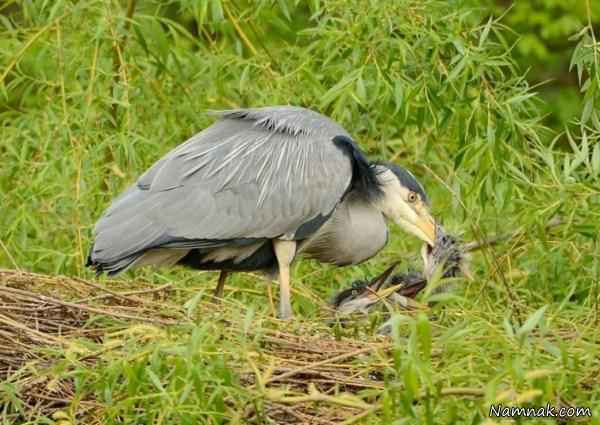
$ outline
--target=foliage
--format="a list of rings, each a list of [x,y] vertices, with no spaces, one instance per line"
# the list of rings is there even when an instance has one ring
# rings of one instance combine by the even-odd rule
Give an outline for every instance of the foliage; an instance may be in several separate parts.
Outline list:
[[[527,69],[528,79],[534,83],[541,83],[540,89],[542,97],[547,101],[542,108],[547,114],[545,122],[561,131],[568,122],[581,114],[581,103],[579,99],[577,81],[574,75],[569,72],[569,62],[573,48],[570,37],[588,23],[588,14],[591,20],[590,25],[598,26],[600,22],[600,3],[592,0],[537,0],[513,2],[507,10],[507,2],[500,0],[473,1],[474,6],[482,7],[482,13],[492,13],[505,15],[502,21],[511,31],[505,34],[514,43],[513,56],[522,69]]]
[[[581,30],[581,19],[567,28],[580,31],[572,65],[584,92],[581,122],[561,136],[540,125],[544,106],[513,59],[508,23],[461,0],[372,0],[150,1],[83,0],[78,1],[6,1],[0,14],[0,158],[0,266],[91,277],[83,266],[93,223],[116,194],[163,154],[211,122],[204,110],[289,103],[311,107],[333,117],[348,129],[371,156],[392,159],[408,167],[422,180],[434,202],[434,214],[467,239],[480,239],[491,233],[525,229],[525,236],[496,250],[486,249],[472,261],[478,279],[458,291],[465,297],[417,318],[397,319],[393,362],[385,391],[358,393],[382,406],[367,421],[422,417],[424,423],[437,423],[439,417],[483,423],[486,404],[508,391],[540,404],[560,398],[579,405],[596,405],[600,394],[585,387],[598,372],[598,287],[600,246],[598,92],[598,46],[589,24]],[[135,390],[161,402],[144,404],[149,419],[168,407],[177,408],[171,396],[187,378],[185,350],[215,351],[215,324],[204,325],[198,312],[199,341],[188,328],[148,342],[132,336],[126,361],[107,357],[94,369],[67,366],[80,377],[80,393],[93,392],[101,403],[119,408],[112,421],[143,422],[125,377],[132,372],[142,384]],[[294,268],[299,292],[294,307],[306,319],[291,332],[325,332],[316,324],[318,301],[353,277],[373,274],[399,253],[417,252],[418,245],[394,232],[388,250],[366,265],[339,271],[305,261]],[[188,405],[180,414],[218,424],[248,402],[249,394],[234,379],[228,405]],[[203,288],[214,276],[178,271],[138,271],[127,276],[156,281],[177,281],[179,302],[194,299],[188,288]],[[485,388],[485,401],[456,398],[438,405],[411,403],[416,390],[467,385]],[[271,312],[254,294],[255,278],[236,275],[230,298],[253,306],[256,316],[247,320],[259,325]],[[551,340],[530,342],[527,318],[546,304],[542,329],[555,331]],[[200,380],[225,379],[227,364],[210,364],[198,374]],[[558,213],[566,223],[553,233],[543,225]],[[182,344],[181,351],[166,355],[174,337]],[[433,364],[428,353],[443,352],[446,360]],[[540,368],[555,372],[527,381]],[[245,348],[230,341],[234,355]],[[48,423],[49,419],[36,418],[33,423]],[[358,339],[373,337],[358,331]]]

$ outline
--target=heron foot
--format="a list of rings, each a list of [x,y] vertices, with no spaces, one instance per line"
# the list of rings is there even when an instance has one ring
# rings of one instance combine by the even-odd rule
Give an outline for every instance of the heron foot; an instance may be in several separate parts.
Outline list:
[[[280,305],[279,313],[278,318],[281,320],[289,320],[293,319],[293,313],[291,307],[292,306],[288,304],[287,306]]]

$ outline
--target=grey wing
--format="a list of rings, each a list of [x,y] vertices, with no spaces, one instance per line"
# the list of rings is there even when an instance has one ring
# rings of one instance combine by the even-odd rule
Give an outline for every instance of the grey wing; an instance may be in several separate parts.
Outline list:
[[[350,186],[353,176],[353,163],[349,154],[332,141],[337,135],[350,139],[343,127],[316,112],[296,107],[274,107],[224,112],[220,120],[175,149],[160,160],[116,200],[100,219],[95,229],[95,240],[90,257],[92,263],[111,263],[154,247],[191,248],[217,246],[222,241],[268,238],[303,239],[316,230],[332,212]]]

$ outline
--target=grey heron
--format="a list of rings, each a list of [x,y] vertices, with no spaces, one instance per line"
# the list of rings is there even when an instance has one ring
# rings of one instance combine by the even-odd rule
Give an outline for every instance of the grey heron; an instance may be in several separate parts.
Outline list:
[[[97,222],[87,264],[99,273],[115,274],[131,268],[149,265],[162,266],[182,265],[196,269],[221,271],[214,295],[221,298],[227,273],[242,271],[263,271],[278,276],[280,288],[279,314],[282,319],[291,318],[290,289],[290,265],[299,254],[340,266],[358,264],[377,254],[388,243],[387,219],[395,221],[406,231],[433,246],[436,224],[429,211],[429,201],[422,186],[410,172],[399,166],[386,162],[370,162],[348,132],[336,122],[312,110],[290,106],[221,111],[217,121],[168,153],[147,170],[138,180],[113,201]]]

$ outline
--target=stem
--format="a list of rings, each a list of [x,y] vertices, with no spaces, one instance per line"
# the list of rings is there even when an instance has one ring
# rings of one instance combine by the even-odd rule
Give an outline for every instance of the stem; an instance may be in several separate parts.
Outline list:
[[[485,247],[497,245],[499,243],[503,241],[513,239],[525,233],[525,229],[520,229],[512,233],[496,235],[490,237],[486,239],[469,242],[463,245],[463,251],[468,252],[479,250]],[[549,229],[560,225],[564,223],[561,217],[555,217],[546,224],[545,228]]]
[[[443,397],[444,396],[456,396],[477,397],[481,397],[485,396],[485,391],[479,388],[463,387],[451,387],[447,388],[441,389],[439,393],[422,392],[416,396],[414,401],[420,401],[437,396]],[[360,420],[381,409],[382,405],[376,405],[341,423],[341,425],[350,425],[359,422]]]
[[[114,93],[115,86],[119,83],[120,77],[120,70],[124,65],[124,61],[122,57],[122,52],[124,52],[127,41],[130,28],[136,5],[136,0],[129,0],[125,20],[124,29],[124,33],[120,41],[113,44],[113,59],[112,63],[113,73],[113,83],[111,87],[111,94]],[[115,101],[112,105],[111,112],[115,127],[117,127],[118,104]]]
[[[591,7],[590,0],[586,0],[586,10],[588,22],[589,32],[592,39],[593,44],[592,49],[594,57],[595,76],[598,84],[600,87],[600,62],[598,58],[598,52],[597,43],[595,35],[593,28]]]
[[[317,362],[308,364],[304,366],[298,368],[273,377],[265,381],[265,385],[266,384],[276,381],[280,381],[283,379],[288,378],[304,371],[309,370],[316,367],[346,359],[347,358],[354,357],[358,355],[372,351],[372,347],[366,347],[348,353],[344,353],[340,355],[336,356]]]
[[[255,57],[257,55],[257,51],[248,38],[240,26],[237,21],[228,8],[224,2],[223,4],[223,8],[225,12],[230,20],[236,31],[242,40],[243,42],[252,53]]]

